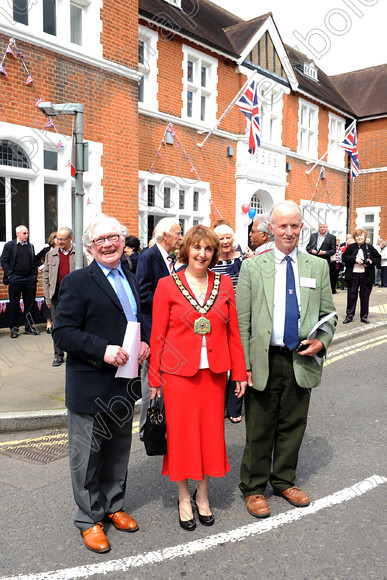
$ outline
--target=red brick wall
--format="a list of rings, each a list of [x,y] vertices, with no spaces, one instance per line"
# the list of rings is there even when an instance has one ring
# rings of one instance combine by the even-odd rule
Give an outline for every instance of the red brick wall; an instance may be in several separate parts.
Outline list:
[[[17,40],[18,47],[24,54],[26,63],[35,82],[38,94],[31,85],[25,86],[26,73],[19,59],[6,58],[7,77],[0,75],[1,102],[0,107],[2,121],[43,129],[46,119],[35,105],[38,96],[53,103],[78,102],[85,104],[84,127],[84,139],[103,143],[103,154],[102,159],[104,196],[102,210],[116,217],[134,233],[138,233],[138,135],[137,82],[129,80],[120,75],[108,72],[27,43]],[[101,12],[102,24],[101,38],[104,45],[104,57],[125,66],[137,69],[138,61],[138,0],[119,3],[119,12],[116,3],[105,3]],[[71,135],[73,116],[62,116],[55,119],[55,124],[59,133]],[[0,46],[5,49],[9,39],[0,33]],[[7,289],[0,284],[0,299],[7,298]],[[38,295],[42,293],[42,286],[39,282]]]

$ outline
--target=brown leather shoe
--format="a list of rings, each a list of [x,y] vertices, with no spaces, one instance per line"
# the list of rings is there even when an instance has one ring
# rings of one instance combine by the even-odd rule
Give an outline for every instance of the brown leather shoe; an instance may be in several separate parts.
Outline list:
[[[110,551],[111,547],[103,531],[103,523],[99,523],[81,532],[85,542],[86,548],[94,552],[100,553],[104,553]]]
[[[309,505],[311,500],[300,488],[294,486],[289,488],[284,491],[281,491],[274,489],[274,494],[284,497],[288,502],[297,507],[305,507]]]
[[[108,514],[109,519],[116,528],[121,531],[129,532],[133,532],[138,531],[139,527],[136,521],[129,515],[123,511],[119,511],[112,514]]]
[[[256,495],[245,496],[245,500],[247,509],[249,513],[255,517],[260,518],[264,518],[270,516],[270,512],[268,504],[264,496],[260,494]]]

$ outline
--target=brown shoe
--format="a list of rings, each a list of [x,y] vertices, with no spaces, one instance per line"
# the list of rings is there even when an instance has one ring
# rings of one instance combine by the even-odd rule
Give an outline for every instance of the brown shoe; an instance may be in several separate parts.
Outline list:
[[[274,494],[284,497],[288,502],[297,507],[305,507],[309,505],[311,500],[302,490],[295,486],[289,488],[284,491],[281,491],[274,489]]]
[[[264,496],[260,494],[261,495],[255,495],[245,496],[245,500],[247,509],[249,513],[255,517],[260,518],[264,518],[270,516],[270,512],[268,504]]]
[[[112,514],[108,514],[109,519],[116,528],[121,531],[129,532],[133,532],[138,531],[139,527],[136,521],[129,515],[123,511],[119,511]]]
[[[103,523],[99,523],[81,532],[85,542],[86,548],[94,552],[100,553],[104,553],[110,551],[110,545],[103,531]]]

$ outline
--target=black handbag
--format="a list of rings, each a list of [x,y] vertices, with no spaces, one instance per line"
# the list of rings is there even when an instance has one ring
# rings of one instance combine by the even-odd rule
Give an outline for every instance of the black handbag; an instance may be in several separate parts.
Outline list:
[[[166,430],[166,426],[164,409],[161,409],[156,402],[152,407],[152,400],[147,411],[147,415],[144,430],[144,434],[143,438],[146,452],[148,456],[165,455],[167,449]]]

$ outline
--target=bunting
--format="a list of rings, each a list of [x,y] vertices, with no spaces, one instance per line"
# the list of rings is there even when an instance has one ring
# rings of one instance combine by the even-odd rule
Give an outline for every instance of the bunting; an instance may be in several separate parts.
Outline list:
[[[23,52],[17,47],[16,42],[14,38],[10,38],[6,49],[2,58],[0,62],[0,73],[6,77],[8,77],[8,74],[4,66],[7,54],[16,59],[19,57],[20,61],[24,68],[27,75],[25,83],[26,86],[32,86],[38,95],[38,98],[35,104],[37,108],[43,101],[36,86],[36,84],[25,62]],[[57,129],[51,118],[50,118],[44,126],[45,129],[53,128],[58,135]],[[60,139],[57,145],[57,149],[61,149],[65,147]],[[70,174],[74,175],[73,173]]]
[[[331,193],[329,187],[328,179],[326,173],[324,179],[325,180],[327,196],[328,200],[324,202],[333,210],[331,211],[336,211],[339,209],[339,205],[335,206],[333,202]],[[310,200],[310,203],[316,201],[315,198],[318,192],[319,184],[322,179],[322,172],[326,172],[325,167],[321,166],[318,178],[315,187],[315,189],[312,196]]]
[[[197,181],[201,183],[201,179],[188,154],[178,136],[174,128],[172,123],[169,123],[166,128],[157,151],[155,155],[155,158],[148,172],[153,175],[155,174],[154,168],[157,158],[162,158],[162,147],[166,145],[166,136],[167,132],[176,138],[177,144],[177,149],[182,150],[185,159],[190,165],[189,173],[194,173],[197,177]],[[213,201],[211,196],[209,200],[209,205],[214,207],[214,211],[215,215],[219,216],[223,219],[221,214],[219,210]],[[206,194],[206,190],[202,190],[202,195]],[[143,187],[143,191],[147,191],[144,185]]]

